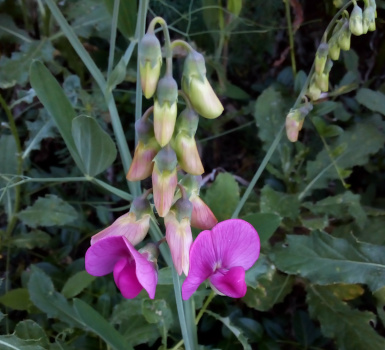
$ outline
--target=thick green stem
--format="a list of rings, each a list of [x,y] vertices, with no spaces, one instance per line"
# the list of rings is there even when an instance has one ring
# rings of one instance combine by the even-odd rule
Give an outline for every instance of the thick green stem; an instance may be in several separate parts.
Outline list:
[[[114,3],[112,19],[111,27],[110,42],[109,57],[108,64],[107,77],[108,79],[110,75],[112,70],[114,59],[115,46],[116,40],[117,28],[118,18],[119,12],[120,0],[115,0]]]

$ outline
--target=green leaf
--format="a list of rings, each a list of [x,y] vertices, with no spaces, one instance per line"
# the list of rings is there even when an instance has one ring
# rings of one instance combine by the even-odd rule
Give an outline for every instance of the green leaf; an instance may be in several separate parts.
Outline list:
[[[11,242],[12,246],[23,249],[32,249],[36,247],[43,248],[48,246],[51,239],[50,235],[40,230],[32,230],[31,232],[27,233],[22,233],[11,237]]]
[[[170,267],[166,267],[161,269],[158,271],[158,285],[173,285],[172,270],[172,268]]]
[[[79,271],[68,279],[64,285],[61,292],[66,298],[72,298],[77,295],[79,294],[86,288],[94,281],[96,277],[94,276],[89,275],[86,271]]]
[[[281,217],[275,214],[271,213],[257,213],[253,214],[249,214],[241,218],[248,222],[253,225],[253,226],[257,231],[260,238],[261,243],[267,242],[277,229],[281,222]]]
[[[372,350],[381,350],[385,348],[385,339],[378,334],[371,326],[371,322],[375,322],[376,316],[372,313],[367,311],[363,312],[350,308],[348,304],[340,300],[330,292],[327,288],[313,285],[308,288],[307,300],[311,317],[320,320],[322,333],[327,337],[336,339],[337,345],[339,349]]]
[[[0,335],[0,345],[2,350],[44,350],[46,349],[39,345],[39,341],[29,341],[21,339],[14,335]]]
[[[17,174],[17,151],[15,139],[12,135],[1,135],[0,140],[0,150],[7,150],[7,152],[0,152],[0,173],[9,175],[13,174]]]
[[[233,325],[229,317],[222,317],[215,313],[208,310],[204,311],[209,315],[213,317],[224,324],[236,337],[242,345],[244,350],[250,350],[252,349],[250,345],[249,346],[248,341],[247,339],[241,330],[241,329]]]
[[[245,280],[247,285],[253,288],[257,288],[259,284],[261,279],[265,279],[271,281],[274,273],[275,273],[275,268],[271,261],[264,254],[260,254],[260,255],[257,261],[250,269],[246,271]]]
[[[118,24],[118,28],[123,35],[128,39],[134,36],[136,26],[137,14],[137,1],[122,0],[120,2],[119,9]],[[113,12],[114,0],[104,0],[106,6],[111,15]]]
[[[341,135],[330,143],[330,147],[336,165],[341,169],[350,169],[355,166],[359,165],[363,165],[367,163],[370,155],[376,153],[382,148],[385,141],[385,137],[382,132],[378,130],[377,126],[369,122],[357,123],[350,127]],[[323,174],[313,185],[311,189],[326,188],[330,179],[336,179],[339,177],[334,166],[323,172],[324,169],[327,168],[332,161],[325,147],[321,152],[318,153],[315,160],[307,162],[307,173],[305,183],[310,182],[321,173]],[[342,177],[347,177],[350,172],[341,172]]]
[[[34,41],[30,43],[23,43],[20,47],[20,52],[14,52],[10,59],[3,54],[0,59],[0,88],[4,89],[12,87],[17,84],[22,86],[26,85],[28,78],[28,72],[29,66],[32,60],[37,59],[48,62],[53,60],[54,49],[50,41],[46,40]]]
[[[40,226],[61,226],[73,222],[78,216],[76,210],[70,205],[55,195],[46,195],[44,198],[40,197],[38,199],[33,205],[18,213],[19,219],[23,221],[23,223],[33,228]]]
[[[0,38],[7,38],[7,40],[13,41],[18,43],[21,44],[25,42],[32,42],[29,35],[26,31],[21,29],[17,27],[12,17],[6,14],[0,14]]]
[[[228,173],[220,173],[216,178],[214,182],[210,188],[206,192],[204,199],[205,203],[209,206],[218,220],[218,221],[222,221],[230,218],[238,203],[240,198],[238,185],[236,181],[232,175]]]
[[[49,341],[45,331],[40,327],[41,326],[32,320],[25,320],[20,322],[16,325],[15,331],[15,335],[20,338],[26,340],[31,340],[38,341],[39,345],[41,345],[48,349],[49,345]]]
[[[270,186],[266,185],[261,191],[260,207],[262,213],[274,213],[278,215],[282,218],[286,217],[295,220],[299,215],[300,202],[297,195],[293,195],[274,191]]]
[[[72,122],[76,115],[74,110],[70,102],[62,89],[50,72],[40,61],[33,61],[30,67],[30,81],[32,86],[36,92],[37,96],[53,119],[60,133],[63,138],[70,153],[75,162],[82,172],[85,173],[85,169],[82,162],[73,139],[71,130]]]
[[[72,120],[72,134],[76,147],[84,166],[85,174],[92,176],[96,176],[110,166],[116,158],[117,152],[115,145],[111,138],[100,126],[93,118],[85,116],[80,116]]]
[[[256,288],[248,287],[246,294],[242,299],[248,306],[257,310],[262,311],[267,311],[271,309],[274,305],[283,301],[287,294],[291,292],[294,282],[294,278],[291,276],[285,276],[280,274],[274,269],[272,269],[269,274],[262,275],[258,280],[258,284]]]
[[[9,307],[15,310],[29,310],[32,305],[32,303],[29,296],[28,290],[24,288],[17,288],[9,291],[5,294],[0,297],[0,303],[7,307]]]
[[[133,350],[132,346],[126,343],[122,335],[113,328],[111,324],[89,305],[83,301],[79,299],[74,299],[74,308],[79,318],[87,327],[100,337],[115,350]]]
[[[379,91],[374,91],[370,89],[366,88],[362,88],[358,90],[356,97],[357,101],[372,111],[381,113],[381,114],[385,115],[385,94],[384,94]]]
[[[326,233],[314,231],[310,236],[287,235],[287,245],[283,246],[276,246],[273,251],[271,257],[279,269],[289,274],[299,275],[308,278],[311,282],[319,284],[345,283],[349,284],[362,283],[366,283],[373,292],[385,285],[385,247],[354,241],[348,241],[344,239],[334,238]]]
[[[73,308],[64,297],[63,295],[55,291],[52,281],[44,272],[35,266],[31,266],[32,272],[28,284],[28,289],[31,300],[39,309],[46,313],[49,318],[57,318],[64,322],[68,323],[71,326],[82,326]]]

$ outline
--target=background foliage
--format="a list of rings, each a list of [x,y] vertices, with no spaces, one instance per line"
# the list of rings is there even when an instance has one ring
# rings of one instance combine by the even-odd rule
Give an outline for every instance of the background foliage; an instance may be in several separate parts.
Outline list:
[[[7,349],[177,349],[181,335],[171,271],[163,259],[159,260],[159,283],[154,301],[142,293],[134,300],[123,299],[110,276],[95,279],[84,271],[84,254],[89,245],[89,238],[127,210],[137,188],[135,184],[128,189],[124,169],[129,160],[116,135],[116,117],[118,112],[131,151],[135,145],[136,53],[133,49],[138,7],[135,1],[120,1],[119,15],[113,15],[114,0],[70,0],[56,3],[82,45],[76,48],[52,9],[54,1],[2,0],[0,4],[0,53],[1,125],[0,148],[1,226],[0,347]],[[385,152],[384,16],[385,1],[378,1],[377,31],[360,37],[352,37],[352,50],[343,53],[331,72],[331,93],[316,103],[306,120],[298,142],[293,144],[284,137],[238,216],[252,223],[261,236],[262,254],[254,267],[247,272],[248,292],[242,300],[215,296],[198,324],[198,341],[202,349],[385,349],[385,317]],[[290,56],[285,3],[280,0],[239,2],[234,0],[169,1],[151,0],[147,17],[163,16],[170,27],[172,39],[183,38],[193,43],[206,57],[209,76],[225,107],[225,113],[217,120],[201,120],[197,136],[205,170],[202,197],[221,221],[232,217],[248,184],[280,130],[304,83],[325,28],[344,1],[291,1],[296,68],[294,72]],[[209,291],[202,286],[194,296],[195,309],[201,309]],[[180,78],[184,54],[179,52],[173,73]],[[111,54],[109,41],[115,24],[118,28],[116,43]]]

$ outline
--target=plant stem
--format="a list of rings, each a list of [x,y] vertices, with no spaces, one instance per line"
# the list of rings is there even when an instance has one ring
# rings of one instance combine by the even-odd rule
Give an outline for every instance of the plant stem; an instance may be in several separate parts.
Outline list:
[[[108,63],[107,78],[108,79],[111,73],[114,61],[114,56],[116,40],[117,28],[118,18],[119,12],[120,0],[115,0],[114,3],[112,19],[111,28],[110,42],[109,55]]]
[[[296,64],[294,46],[294,35],[292,27],[291,15],[290,8],[290,0],[284,0],[285,4],[286,19],[288,28],[289,43],[290,47],[291,60],[293,75],[294,79],[296,75]]]

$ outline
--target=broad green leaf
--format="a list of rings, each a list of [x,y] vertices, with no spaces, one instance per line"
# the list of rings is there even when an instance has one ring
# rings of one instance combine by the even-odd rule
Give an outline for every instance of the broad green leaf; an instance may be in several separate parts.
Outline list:
[[[355,166],[367,164],[369,156],[377,152],[383,147],[385,140],[384,134],[373,124],[369,122],[364,123],[357,123],[350,127],[341,135],[330,143],[329,147],[336,164],[340,169],[350,169]],[[338,175],[335,167],[330,167],[327,171],[323,171],[332,161],[326,149],[318,153],[315,160],[307,162],[307,172],[305,184],[311,181],[322,173],[322,174],[313,185],[312,190],[326,187],[330,179],[337,179]],[[347,177],[350,172],[341,172],[343,177]]]
[[[75,112],[72,106],[64,92],[56,80],[45,66],[40,61],[32,61],[30,68],[30,82],[38,97],[53,119],[60,133],[63,138],[70,153],[75,162],[82,172],[85,173],[85,170],[73,139],[71,129],[73,120],[76,116]]]
[[[73,308],[65,298],[63,295],[55,291],[52,281],[43,271],[33,265],[31,268],[32,272],[28,284],[28,289],[31,300],[39,309],[46,313],[49,318],[57,318],[64,322],[68,323],[71,326],[76,326],[81,327],[82,325],[78,317]]]
[[[0,88],[4,89],[12,87],[17,84],[22,86],[26,85],[28,78],[28,72],[29,66],[32,60],[37,59],[48,62],[53,60],[54,49],[50,41],[46,40],[36,41],[28,43],[23,43],[20,47],[20,52],[13,52],[11,58],[6,57],[6,55],[2,55],[0,59]]]
[[[17,27],[12,17],[6,14],[0,14],[0,37],[1,39],[5,38],[10,41],[16,42],[20,44],[24,43],[25,42],[32,42],[29,35],[26,31],[21,29]]]
[[[116,350],[133,350],[130,344],[126,343],[122,335],[113,328],[111,324],[89,305],[83,301],[79,299],[74,299],[74,309],[77,315],[84,325],[88,328],[93,332],[99,336],[109,345]]]
[[[204,198],[205,203],[209,206],[218,220],[218,221],[222,221],[230,218],[238,203],[240,197],[238,184],[232,175],[228,173],[220,173],[216,178],[214,182],[211,186],[206,192]]]
[[[32,249],[36,247],[42,248],[48,246],[49,243],[51,239],[50,235],[40,230],[32,230],[31,232],[27,233],[22,233],[11,237],[11,242],[12,246],[23,249]]]
[[[255,105],[254,115],[258,129],[258,136],[264,142],[263,148],[266,152],[268,150],[285,121],[286,115],[290,107],[286,102],[279,91],[275,90],[274,87],[270,87],[264,91],[258,98]],[[281,148],[285,145],[287,145],[291,148],[292,146],[285,136],[281,141],[278,147],[278,151],[281,152]],[[278,158],[272,157],[272,164],[277,164]]]
[[[259,284],[261,279],[267,280],[271,281],[275,272],[275,268],[271,261],[264,254],[260,254],[260,255],[257,261],[250,269],[246,271],[245,280],[247,285],[253,288],[257,288]]]
[[[366,88],[362,88],[358,90],[356,97],[357,101],[372,111],[382,113],[380,114],[385,115],[385,94],[381,93],[380,91],[376,91]]]
[[[335,238],[325,233],[316,231],[307,236],[287,235],[287,245],[275,247],[271,256],[277,267],[281,270],[289,274],[293,274],[308,278],[311,282],[319,284],[345,283],[349,284],[362,283],[367,284],[372,291],[376,291],[385,285],[385,247],[337,238]]]
[[[78,216],[76,210],[70,205],[55,195],[47,195],[44,197],[39,197],[35,203],[19,213],[18,215],[19,219],[23,221],[23,223],[33,228],[40,226],[61,226],[73,222]]]
[[[247,338],[245,336],[242,332],[240,328],[236,327],[231,321],[229,317],[222,317],[215,313],[208,310],[204,311],[209,315],[213,317],[224,324],[236,337],[242,345],[244,350],[250,350],[252,349],[248,342]]]
[[[86,271],[79,271],[68,279],[64,285],[61,292],[66,298],[73,298],[73,297],[78,295],[94,281],[96,277],[94,276],[89,275]]]
[[[317,116],[318,117],[322,117],[332,112],[338,107],[338,103],[333,101],[324,101],[320,103],[315,104],[313,109],[310,113],[310,114],[313,118]]]
[[[134,36],[136,26],[137,14],[137,2],[128,0],[121,0],[119,7],[118,24],[118,28],[123,35],[128,39]],[[104,0],[106,6],[111,15],[113,12],[114,0]]]
[[[0,174],[13,175],[11,174],[17,175],[17,151],[15,139],[12,135],[1,135],[0,140],[0,150],[8,150],[5,152],[0,152]],[[0,183],[4,183],[2,179]]]
[[[374,293],[373,294],[376,300],[377,313],[381,320],[383,325],[385,326],[385,286]]]
[[[21,339],[14,335],[0,335],[0,348],[3,350],[45,350],[45,348],[39,345],[39,341],[29,341],[22,339]]]
[[[257,310],[262,311],[267,311],[271,309],[274,305],[283,301],[287,294],[291,292],[294,282],[294,278],[291,276],[285,276],[280,274],[276,271],[272,269],[272,276],[265,275],[258,279],[258,284],[256,288],[248,287],[246,294],[242,299],[248,306]]]
[[[311,202],[307,202],[303,203],[303,206],[308,209],[315,214],[326,214],[335,218],[340,219],[352,218],[356,220],[357,224],[362,228],[365,226],[367,219],[366,213],[362,207],[360,201],[360,195],[356,195],[349,191],[347,191],[342,194],[335,196],[328,197],[315,203]]]
[[[0,297],[0,303],[7,307],[9,307],[15,310],[29,310],[32,305],[32,303],[29,296],[28,290],[24,288],[17,288],[9,291],[5,294]]]
[[[158,285],[172,285],[173,283],[172,272],[172,268],[170,267],[164,267],[158,271]]]
[[[116,157],[117,151],[114,143],[111,138],[100,126],[93,118],[85,116],[80,116],[72,120],[72,135],[79,155],[82,160],[84,168],[86,174],[92,176],[96,176],[112,164]]]
[[[241,218],[248,222],[253,225],[253,226],[257,231],[259,235],[261,243],[267,242],[277,229],[281,222],[281,217],[275,214],[271,213],[258,213],[254,214],[249,214]]]
[[[298,196],[275,191],[270,186],[266,185],[261,191],[260,207],[262,213],[273,213],[277,215],[282,218],[289,218],[295,220],[299,215],[300,203],[298,199]]]
[[[338,348],[342,350],[348,350],[352,349],[359,350],[381,350],[385,348],[385,339],[377,333],[371,326],[371,322],[375,322],[376,317],[373,313],[366,311],[362,312],[351,308],[348,304],[340,300],[325,287],[311,285],[308,289],[307,300],[309,307],[309,311],[312,318],[319,320],[321,327],[322,333],[327,337],[336,339]]]
[[[19,322],[16,326],[15,331],[15,335],[20,338],[26,340],[31,340],[38,341],[38,344],[43,346],[46,348],[50,347],[49,346],[49,341],[47,336],[45,332],[41,326],[32,320],[26,320]]]
[[[363,287],[359,285],[355,284],[332,284],[334,285],[329,285],[324,288],[326,288],[330,291],[338,298],[341,300],[347,301],[349,300],[353,300],[364,294],[365,291]]]

